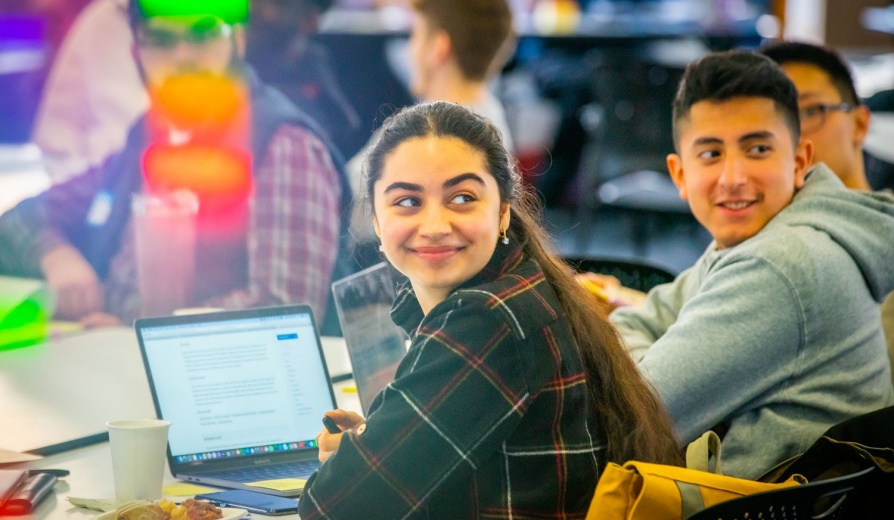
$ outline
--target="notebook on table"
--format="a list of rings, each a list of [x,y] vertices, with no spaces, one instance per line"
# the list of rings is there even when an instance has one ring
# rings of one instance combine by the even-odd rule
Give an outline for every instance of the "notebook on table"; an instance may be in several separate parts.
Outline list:
[[[316,437],[320,430],[322,413],[337,408],[318,334],[310,306],[288,306],[136,320],[135,327],[157,415],[171,422],[167,454],[170,471],[178,479],[224,487],[257,491],[282,496],[300,496],[304,481],[319,467]]]
[[[391,320],[390,311],[396,296],[397,275],[389,265],[383,262],[333,283],[334,300],[351,363],[353,375],[364,414],[368,414],[370,405],[380,391],[393,381],[396,370],[407,351],[407,334]]]

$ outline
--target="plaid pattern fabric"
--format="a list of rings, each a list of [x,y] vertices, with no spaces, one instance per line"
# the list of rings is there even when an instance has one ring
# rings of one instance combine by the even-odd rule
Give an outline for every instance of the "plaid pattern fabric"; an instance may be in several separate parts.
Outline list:
[[[270,140],[267,156],[254,174],[254,193],[249,202],[248,257],[248,282],[246,286],[202,303],[207,305],[233,309],[301,302],[312,304],[318,323],[323,321],[333,269],[338,254],[341,191],[337,172],[327,149],[315,135],[302,127],[286,126],[279,129]]]
[[[302,519],[409,518],[584,518],[604,461],[601,430],[590,411],[585,377],[568,322],[564,318],[557,298],[536,262],[522,257],[521,249],[500,246],[487,269],[424,316],[412,291],[407,287],[400,291],[391,316],[412,335],[412,345],[393,382],[375,399],[363,433],[346,432],[339,449],[310,480],[298,507]]]

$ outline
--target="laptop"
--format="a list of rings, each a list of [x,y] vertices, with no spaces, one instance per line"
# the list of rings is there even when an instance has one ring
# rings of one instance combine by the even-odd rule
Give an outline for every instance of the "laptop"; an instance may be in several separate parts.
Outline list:
[[[322,413],[337,408],[311,307],[303,305],[277,307],[142,319],[134,323],[157,415],[170,422],[167,457],[171,473],[179,479],[222,487],[256,491],[281,496],[299,496],[304,482],[319,466],[316,436],[322,427]]]
[[[335,282],[332,286],[336,308],[350,359],[355,382],[363,413],[368,416],[369,408],[375,398],[393,379],[398,366],[407,351],[407,334],[391,320],[390,311],[396,296],[397,274],[387,263],[383,262]]]

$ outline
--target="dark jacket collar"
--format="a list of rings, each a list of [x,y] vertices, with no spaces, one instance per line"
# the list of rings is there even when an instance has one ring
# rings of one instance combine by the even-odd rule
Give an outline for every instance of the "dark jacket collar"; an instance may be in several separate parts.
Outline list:
[[[451,292],[453,294],[461,290],[479,286],[493,282],[519,265],[524,259],[523,248],[521,244],[514,244],[506,245],[498,243],[493,255],[483,269],[477,274]],[[396,299],[392,307],[391,316],[394,323],[404,329],[412,338],[417,328],[425,316],[408,279],[399,285]]]

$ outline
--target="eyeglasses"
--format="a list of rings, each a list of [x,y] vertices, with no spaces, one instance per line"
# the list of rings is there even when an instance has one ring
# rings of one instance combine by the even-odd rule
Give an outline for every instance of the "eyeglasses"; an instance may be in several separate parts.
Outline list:
[[[174,30],[168,26],[160,27],[147,26],[137,33],[136,42],[142,48],[157,50],[169,50],[173,49],[182,42],[192,46],[199,47],[210,44],[222,38],[228,38],[232,33],[232,26],[215,17],[208,16],[199,20],[182,31]]]
[[[823,126],[825,122],[827,114],[831,112],[839,112],[848,113],[855,109],[855,105],[848,103],[831,104],[817,103],[800,108],[799,112],[801,129],[802,133],[809,133],[817,130]]]

